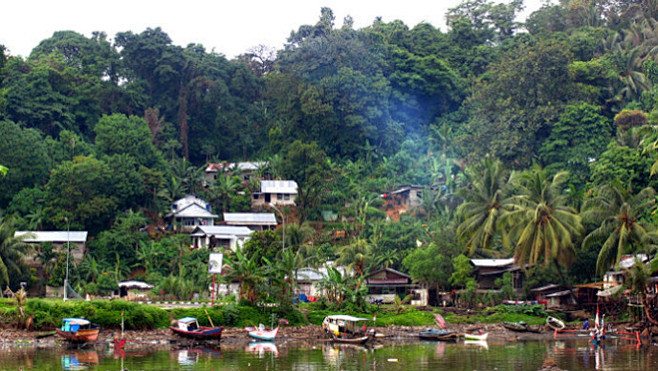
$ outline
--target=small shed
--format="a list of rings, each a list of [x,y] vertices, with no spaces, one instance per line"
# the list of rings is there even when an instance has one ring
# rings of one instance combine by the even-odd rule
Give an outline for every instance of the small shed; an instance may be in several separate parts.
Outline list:
[[[148,292],[154,288],[155,286],[142,281],[132,280],[127,281],[123,281],[118,283],[119,289],[119,297],[124,298],[128,300],[142,300],[146,298]]]
[[[515,265],[513,257],[506,259],[471,259],[471,263],[474,267],[474,272],[479,289],[490,290],[500,288],[496,286],[495,281],[503,276],[505,273],[510,272],[513,276],[513,285],[515,290],[519,291],[523,289],[524,275],[519,265]]]
[[[422,288],[416,283],[412,279],[409,275],[390,268],[384,268],[368,274],[365,279],[368,286],[368,296],[371,301],[380,301],[384,303],[389,303],[394,302],[396,296],[403,298],[410,294],[415,295],[411,302],[412,305],[427,305],[428,299],[427,289]]]

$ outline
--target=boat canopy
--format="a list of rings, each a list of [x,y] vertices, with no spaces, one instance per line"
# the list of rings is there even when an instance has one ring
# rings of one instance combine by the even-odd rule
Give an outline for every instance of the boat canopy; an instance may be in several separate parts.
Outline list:
[[[197,322],[197,319],[192,317],[186,317],[176,320],[179,322],[189,324],[189,323],[193,323]]]
[[[61,320],[65,323],[69,323],[71,325],[79,325],[81,326],[90,324],[90,321],[85,319],[77,318],[65,318]]]
[[[331,315],[329,316],[325,317],[329,319],[342,321],[349,322],[369,321],[373,320],[372,319],[356,317],[348,315]]]

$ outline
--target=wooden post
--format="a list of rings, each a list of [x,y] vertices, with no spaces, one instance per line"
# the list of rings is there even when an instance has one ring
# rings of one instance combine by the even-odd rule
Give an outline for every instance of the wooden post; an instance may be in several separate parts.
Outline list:
[[[215,327],[212,320],[209,315],[207,311],[207,310],[204,309],[205,314],[206,314],[208,319],[211,326],[211,327]]]
[[[213,283],[211,297],[211,306],[214,306],[214,302],[216,290],[216,275],[217,274],[213,273]]]

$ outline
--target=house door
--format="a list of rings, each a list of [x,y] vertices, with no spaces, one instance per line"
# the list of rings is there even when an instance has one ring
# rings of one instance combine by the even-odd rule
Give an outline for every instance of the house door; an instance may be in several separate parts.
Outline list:
[[[263,196],[265,196],[265,203],[268,203],[268,205],[271,201],[271,194],[267,193]]]

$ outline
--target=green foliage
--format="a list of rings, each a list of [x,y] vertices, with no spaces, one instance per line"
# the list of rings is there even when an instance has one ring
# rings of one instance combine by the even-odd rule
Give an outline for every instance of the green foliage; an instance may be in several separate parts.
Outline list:
[[[13,122],[0,119],[0,164],[9,169],[0,180],[0,207],[6,207],[12,197],[24,188],[31,187],[42,184],[47,179],[50,161],[45,144],[42,137],[42,133],[35,129],[24,128]]]
[[[583,103],[577,106],[573,105],[567,106],[559,121],[553,125],[550,135],[539,150],[542,162],[547,165],[547,171],[552,172],[563,170],[569,171],[570,180],[579,188],[584,186],[589,179],[590,171],[590,163],[596,161],[604,150],[600,143],[608,143],[612,137],[612,126],[610,120],[600,114],[600,108],[587,103]]]

